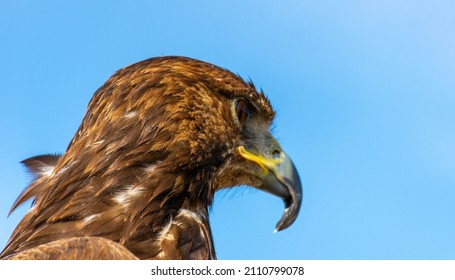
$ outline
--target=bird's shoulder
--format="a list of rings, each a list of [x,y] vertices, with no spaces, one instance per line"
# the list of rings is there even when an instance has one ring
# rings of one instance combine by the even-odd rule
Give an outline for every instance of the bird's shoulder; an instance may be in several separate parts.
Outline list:
[[[5,259],[14,260],[97,260],[113,260],[117,259],[124,260],[133,260],[138,258],[126,248],[120,244],[111,240],[101,237],[74,237],[70,238],[62,239],[40,245],[10,256],[6,256]]]

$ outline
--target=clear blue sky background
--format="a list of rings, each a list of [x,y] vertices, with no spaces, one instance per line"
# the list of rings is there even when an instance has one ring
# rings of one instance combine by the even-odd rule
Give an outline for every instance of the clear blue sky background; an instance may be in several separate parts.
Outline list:
[[[275,133],[299,169],[305,193],[301,214],[290,229],[273,235],[273,228],[283,212],[283,203],[276,197],[246,188],[218,195],[210,216],[219,259],[455,259],[455,2],[435,0],[309,1],[245,1],[241,0],[219,1],[1,1],[0,6],[0,132],[0,244],[2,248],[16,224],[29,208],[23,205],[7,219],[9,208],[30,179],[18,162],[28,157],[45,153],[64,152],[80,123],[92,94],[116,69],[146,58],[165,55],[183,55],[211,62],[251,79],[268,94],[278,112]]]

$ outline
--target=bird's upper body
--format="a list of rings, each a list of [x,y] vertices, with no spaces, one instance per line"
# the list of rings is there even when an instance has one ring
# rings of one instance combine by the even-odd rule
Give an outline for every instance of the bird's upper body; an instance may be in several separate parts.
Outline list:
[[[300,181],[293,164],[270,133],[274,113],[268,100],[262,92],[258,92],[251,82],[246,82],[233,73],[208,63],[184,57],[160,57],[139,62],[119,70],[93,95],[82,123],[64,154],[38,156],[25,160],[24,164],[37,177],[16,200],[12,210],[32,197],[35,203],[16,228],[0,257],[4,259],[216,259],[208,217],[208,211],[217,190],[241,185],[248,185],[274,194],[284,199],[286,210],[276,229],[284,229],[294,222],[299,210],[301,199]]]

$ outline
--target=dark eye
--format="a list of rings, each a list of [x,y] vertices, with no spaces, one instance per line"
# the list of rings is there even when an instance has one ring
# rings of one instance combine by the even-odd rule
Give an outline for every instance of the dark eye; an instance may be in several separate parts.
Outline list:
[[[250,104],[246,101],[242,99],[236,101],[235,110],[236,108],[236,113],[239,123],[242,125],[250,118],[251,112]]]

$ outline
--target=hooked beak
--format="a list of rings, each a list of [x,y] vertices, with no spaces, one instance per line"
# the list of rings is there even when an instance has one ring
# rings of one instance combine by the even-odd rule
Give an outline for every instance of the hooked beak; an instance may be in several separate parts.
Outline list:
[[[275,232],[288,228],[295,220],[299,212],[302,198],[302,189],[299,176],[295,166],[287,154],[282,151],[275,139],[272,144],[274,147],[271,153],[267,153],[267,155],[258,155],[246,150],[243,146],[237,147],[237,153],[242,157],[259,165],[262,170],[262,174],[259,175],[263,182],[259,189],[270,193],[282,198],[285,204],[285,210],[282,217],[276,225]]]

